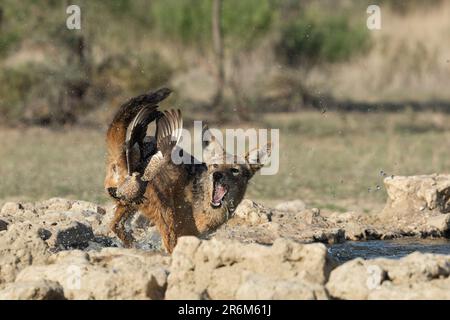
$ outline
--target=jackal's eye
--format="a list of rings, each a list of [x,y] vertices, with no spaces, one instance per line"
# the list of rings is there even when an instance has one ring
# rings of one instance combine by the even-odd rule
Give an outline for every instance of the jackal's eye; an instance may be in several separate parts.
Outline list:
[[[239,169],[235,168],[231,168],[230,170],[233,175],[235,176],[239,175],[240,172]]]

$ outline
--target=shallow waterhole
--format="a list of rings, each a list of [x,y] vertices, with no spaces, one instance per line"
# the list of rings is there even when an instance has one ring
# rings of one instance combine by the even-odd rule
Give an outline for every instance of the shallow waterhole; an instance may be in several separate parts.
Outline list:
[[[450,254],[450,239],[431,239],[409,238],[402,238],[404,239],[386,240],[356,241],[348,241],[343,243],[330,245],[328,247],[328,252],[337,260],[342,263],[352,259],[360,257],[364,259],[385,258],[398,259],[416,251],[424,253],[446,254]]]

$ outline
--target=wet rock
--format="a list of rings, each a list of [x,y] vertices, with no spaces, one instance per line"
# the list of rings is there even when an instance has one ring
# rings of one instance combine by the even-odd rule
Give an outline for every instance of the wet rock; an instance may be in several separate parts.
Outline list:
[[[65,300],[64,293],[62,286],[57,282],[45,280],[40,280],[36,281],[22,282],[11,283],[5,286],[4,290],[0,290],[0,300]]]
[[[63,251],[51,257],[47,265],[33,265],[21,271],[17,277],[17,282],[38,281],[43,279],[58,282],[63,287],[66,298],[71,299],[163,299],[167,281],[168,268],[170,257],[133,249],[106,248],[98,252],[84,252],[77,250]]]
[[[272,246],[266,246],[254,244],[243,244],[236,241],[200,240],[194,237],[181,237],[172,256],[171,272],[168,279],[167,299],[234,299],[238,298],[249,299],[256,297],[269,297],[283,299],[306,298],[327,298],[326,292],[323,288],[334,262],[327,254],[326,246],[319,244],[302,245],[285,239],[277,239]]]
[[[298,200],[289,201],[278,204],[275,208],[276,210],[288,212],[293,212],[293,213],[302,211],[306,209],[306,205],[302,200],[296,199]]]
[[[133,218],[131,224],[133,228],[133,229],[137,229],[146,230],[150,227],[154,226],[154,223],[147,218],[147,217],[143,215],[138,213]]]
[[[84,210],[86,211],[76,212],[70,211],[56,214],[59,215],[59,219],[52,220],[55,222],[60,221],[66,224],[70,222],[76,221],[90,226],[95,234],[104,234],[105,230],[104,229],[104,222],[103,215],[90,211]],[[43,218],[47,218],[49,216],[44,214]]]
[[[333,229],[325,230],[321,230],[314,232],[313,236],[312,236],[315,242],[321,242],[329,244],[341,243],[345,241],[345,230],[337,228],[331,228]]]
[[[416,252],[398,260],[382,259],[365,260],[358,258],[343,264],[332,271],[326,287],[330,295],[335,298],[342,299],[390,299],[394,297],[400,299],[404,299],[426,297],[432,299],[441,299],[447,297],[449,294],[442,294],[443,289],[450,290],[449,284],[450,266],[450,255],[444,255],[424,254]],[[427,291],[422,292],[416,291],[421,288]]]
[[[49,238],[53,235],[52,234],[49,230],[42,228],[38,228],[37,232],[39,237],[43,240],[45,241],[46,240],[51,239]]]
[[[8,222],[4,220],[1,220],[0,218],[0,231],[2,231],[7,230],[8,224]]]
[[[63,226],[59,225],[51,234],[52,234],[48,241],[49,245],[56,248],[61,249],[82,249],[88,246],[90,241],[94,240],[94,234],[92,230],[91,226],[78,222],[72,222],[67,225]]]

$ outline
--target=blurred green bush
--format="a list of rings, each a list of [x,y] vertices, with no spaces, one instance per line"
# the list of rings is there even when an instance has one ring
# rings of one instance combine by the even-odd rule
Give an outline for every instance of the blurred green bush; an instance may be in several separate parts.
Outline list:
[[[133,95],[144,92],[154,87],[159,87],[170,79],[172,72],[171,68],[156,52],[147,56],[145,60],[138,56],[114,56],[107,59],[100,65],[95,65],[90,75],[81,64],[54,63],[50,61],[29,63],[8,68],[4,67],[0,75],[0,111],[1,115],[0,122],[16,123],[20,121],[31,124],[49,125],[57,125],[76,122],[79,118],[117,95]]]
[[[185,45],[207,47],[211,42],[211,22],[212,0],[153,0],[151,4],[151,15],[153,26],[160,36],[181,42]],[[243,46],[248,46],[252,44],[261,36],[268,32],[273,21],[277,14],[277,11],[273,1],[269,0],[223,0],[222,19],[222,25],[224,34],[228,47]]]
[[[275,52],[280,61],[288,65],[293,66],[301,64],[305,66],[320,63],[335,62],[347,60],[356,54],[359,54],[366,51],[370,45],[370,35],[368,29],[362,24],[353,24],[349,15],[315,15],[307,13],[301,14],[296,19],[291,19],[282,26],[280,33],[280,37],[275,47]]]
[[[176,74],[194,68],[190,65],[200,62],[210,66],[212,59],[211,26],[212,0],[113,0],[106,2],[98,0],[80,0],[82,30],[69,32],[65,26],[67,3],[54,0],[2,0],[0,7],[4,14],[0,26],[0,113],[0,122],[9,123],[20,121],[41,124],[73,123],[89,112],[107,105],[112,101],[119,101],[152,88],[167,84]],[[333,12],[309,9],[311,3],[307,1],[281,0],[222,0],[222,22],[228,77],[236,73],[233,87],[227,89],[225,94],[239,96],[238,103],[232,99],[226,103],[258,106],[267,86],[263,85],[258,93],[258,83],[246,87],[239,81],[252,78],[239,72],[246,60],[242,56],[262,53],[271,58],[274,51],[277,60],[293,68],[286,68],[284,74],[297,67],[346,60],[370,47],[370,38],[365,24],[359,24],[336,3],[338,15]],[[262,64],[270,60],[263,57]],[[253,79],[259,78],[254,72]]]

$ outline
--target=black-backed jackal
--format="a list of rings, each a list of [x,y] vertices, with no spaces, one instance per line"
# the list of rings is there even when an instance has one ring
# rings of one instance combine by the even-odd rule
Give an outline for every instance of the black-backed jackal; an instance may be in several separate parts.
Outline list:
[[[182,122],[180,111],[159,112],[157,104],[170,94],[169,88],[156,91],[133,98],[121,106],[109,127],[107,134],[108,157],[105,184],[106,191],[115,199],[117,205],[111,228],[126,246],[131,246],[134,240],[130,232],[126,232],[124,224],[131,215],[139,211],[154,223],[160,231],[164,245],[170,254],[176,244],[178,237],[185,235],[199,236],[214,230],[232,216],[237,206],[243,198],[250,178],[261,168],[270,155],[270,145],[247,153],[242,164],[217,161],[217,153],[222,159],[233,157],[237,161],[237,156],[227,154],[214,138],[204,144],[204,162],[200,164],[174,164],[169,157],[181,132]],[[146,137],[147,125],[156,120],[156,131],[154,137]],[[207,155],[211,150],[215,150],[216,160]],[[260,159],[258,163],[250,163],[249,159]]]

